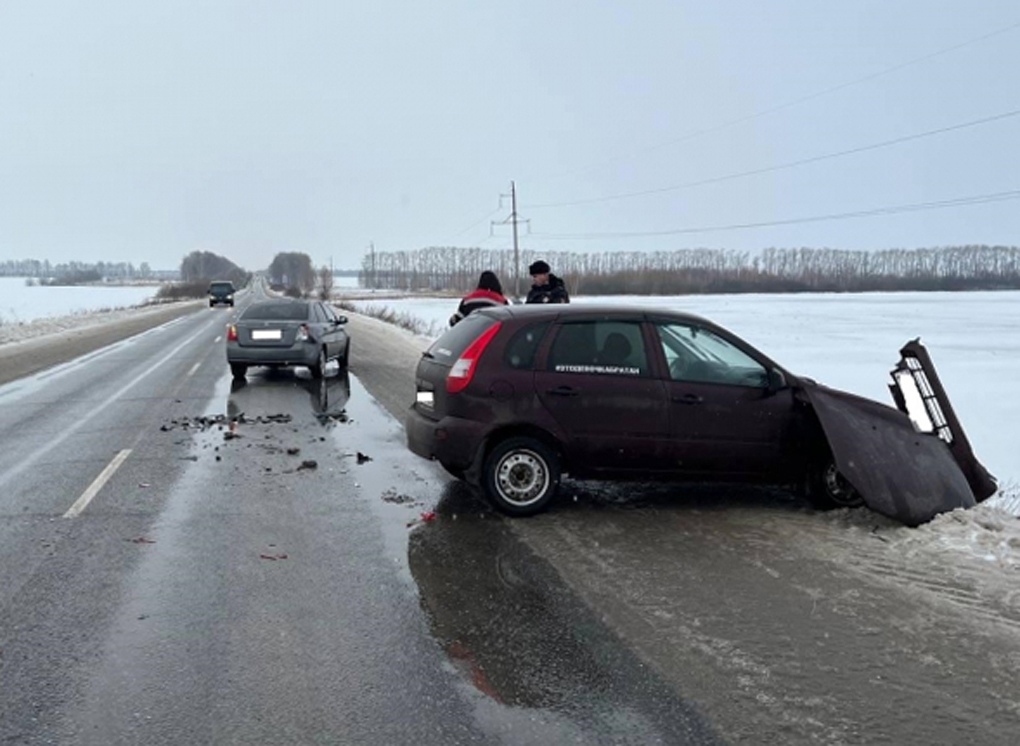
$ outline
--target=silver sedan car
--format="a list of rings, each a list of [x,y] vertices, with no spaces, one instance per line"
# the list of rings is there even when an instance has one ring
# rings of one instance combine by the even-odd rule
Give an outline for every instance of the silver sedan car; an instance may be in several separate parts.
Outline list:
[[[328,360],[337,359],[341,368],[346,368],[350,351],[350,339],[344,327],[348,318],[336,313],[332,306],[318,301],[308,300],[275,299],[254,303],[245,309],[237,321],[229,326],[226,341],[226,357],[234,378],[243,378],[250,366],[307,366],[314,377],[321,378]]]

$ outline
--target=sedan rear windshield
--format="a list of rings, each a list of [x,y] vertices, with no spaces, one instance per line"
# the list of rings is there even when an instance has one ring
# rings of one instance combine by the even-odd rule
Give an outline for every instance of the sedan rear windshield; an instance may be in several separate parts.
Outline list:
[[[475,339],[497,322],[495,318],[476,312],[469,315],[437,339],[428,350],[427,354],[444,363],[452,365]]]
[[[287,303],[269,303],[250,306],[242,315],[242,320],[286,320],[303,321],[308,319],[308,307],[306,303],[291,302]]]

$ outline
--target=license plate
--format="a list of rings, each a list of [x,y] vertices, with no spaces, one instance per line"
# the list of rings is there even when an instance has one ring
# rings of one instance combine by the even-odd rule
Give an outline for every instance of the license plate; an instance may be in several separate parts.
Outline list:
[[[280,340],[282,336],[280,329],[272,329],[270,330],[253,330],[250,337],[254,340]]]

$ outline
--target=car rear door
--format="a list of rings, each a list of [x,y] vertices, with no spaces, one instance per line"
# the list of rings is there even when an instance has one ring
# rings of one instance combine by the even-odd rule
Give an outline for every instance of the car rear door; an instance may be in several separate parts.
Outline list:
[[[336,318],[334,314],[325,304],[316,302],[316,321],[321,321],[321,338],[327,346],[327,356],[331,358],[339,356],[341,349],[341,329],[336,323]]]
[[[534,376],[535,390],[540,401],[566,435],[564,446],[573,473],[607,471],[647,471],[661,468],[668,443],[669,419],[664,382],[652,376],[641,320],[604,317],[566,321],[557,325]],[[610,339],[626,339],[624,354],[612,353]]]
[[[669,377],[667,383],[671,458],[676,471],[689,475],[704,474],[711,477],[756,478],[783,474],[796,459],[797,427],[796,405],[791,388],[774,389],[769,387],[770,363],[722,332],[694,322],[662,322],[652,324]]]

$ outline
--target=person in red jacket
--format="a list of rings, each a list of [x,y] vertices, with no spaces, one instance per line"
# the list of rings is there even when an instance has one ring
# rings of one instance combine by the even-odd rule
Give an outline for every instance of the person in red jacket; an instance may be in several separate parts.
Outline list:
[[[508,304],[508,300],[503,294],[501,285],[495,273],[487,270],[481,273],[476,289],[464,297],[461,301],[456,312],[450,317],[449,322],[451,328],[473,311],[488,307]]]

